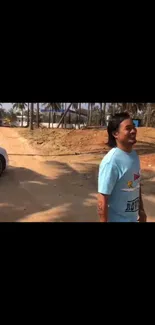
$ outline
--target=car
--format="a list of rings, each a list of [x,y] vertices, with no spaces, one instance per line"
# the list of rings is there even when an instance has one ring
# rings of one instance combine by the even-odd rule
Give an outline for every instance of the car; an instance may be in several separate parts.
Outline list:
[[[9,161],[7,152],[4,148],[0,147],[0,177],[4,171],[8,166]]]

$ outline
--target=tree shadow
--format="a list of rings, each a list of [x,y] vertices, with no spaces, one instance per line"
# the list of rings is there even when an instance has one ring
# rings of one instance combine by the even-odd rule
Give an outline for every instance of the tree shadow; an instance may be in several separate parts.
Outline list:
[[[0,205],[1,211],[0,218],[0,222],[12,222],[17,221],[32,222],[99,222],[96,209],[98,170],[98,165],[95,163],[76,163],[76,169],[64,162],[52,161],[48,161],[42,165],[44,165],[44,170],[48,169],[48,176],[36,172],[27,168],[11,167],[2,176],[0,180]],[[155,218],[155,183],[153,179],[146,179],[146,175],[142,183],[142,192],[144,196],[144,206],[145,204],[147,214],[151,216],[151,218]],[[145,170],[149,178],[155,176],[155,172],[150,176],[151,171]]]
[[[28,168],[11,167],[2,176],[0,180],[0,205],[1,209],[0,222],[29,221],[38,221],[79,222],[93,222],[98,221],[96,209],[96,196],[97,190],[91,182],[94,166],[91,166],[86,173],[84,169],[78,172],[67,164],[54,161],[44,165],[50,165],[52,177],[51,178],[38,173]]]

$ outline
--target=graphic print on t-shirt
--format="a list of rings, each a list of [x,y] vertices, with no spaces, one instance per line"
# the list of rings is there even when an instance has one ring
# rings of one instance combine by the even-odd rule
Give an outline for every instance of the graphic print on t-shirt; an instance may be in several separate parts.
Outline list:
[[[135,212],[139,210],[139,197],[137,197],[137,198],[131,201],[128,201],[127,203],[127,207],[125,211],[126,212]]]
[[[140,170],[139,173],[135,174],[135,172],[133,176],[134,180],[135,181],[129,181],[127,182],[128,188],[124,189],[121,190],[124,191],[134,191],[140,188]],[[125,211],[126,212],[135,212],[139,210],[139,197],[137,197],[137,198],[131,201],[127,201],[127,207]]]
[[[135,181],[140,178],[140,174],[134,174],[134,181]]]
[[[134,172],[133,179],[134,180],[129,180],[127,183],[127,188],[120,189],[123,191],[128,192],[132,191],[130,192],[137,190],[139,187],[140,189],[140,183],[139,185],[140,181],[140,172],[136,174]]]
[[[128,181],[127,186],[128,184],[128,188],[133,188],[133,182],[132,181]]]

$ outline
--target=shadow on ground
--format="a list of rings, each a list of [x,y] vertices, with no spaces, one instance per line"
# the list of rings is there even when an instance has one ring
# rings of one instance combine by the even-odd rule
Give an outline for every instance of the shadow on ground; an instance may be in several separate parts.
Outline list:
[[[0,207],[1,211],[0,218],[0,222],[28,221],[49,222],[94,222],[99,221],[97,215],[96,208],[97,186],[98,167],[96,164],[76,163],[76,169],[75,169],[66,163],[55,161],[49,161],[43,164],[45,169],[49,169],[48,177],[26,168],[10,167],[7,172],[3,174],[0,180]],[[153,218],[149,221],[155,221],[155,179],[146,179],[151,171],[145,170],[146,175],[142,182],[142,190],[144,197],[146,212]],[[151,176],[151,177],[155,176],[155,172]]]
[[[93,222],[98,221],[96,210],[96,195],[97,189],[94,181],[93,180],[93,175],[95,175],[96,166],[90,165],[86,172],[81,164],[79,173],[67,164],[54,161],[55,162],[50,162],[50,167],[53,175],[52,179],[27,168],[10,167],[2,176],[0,180],[0,207],[1,211],[0,218],[0,222],[29,221],[41,221],[76,222]],[[48,168],[49,163],[45,164],[45,168]]]

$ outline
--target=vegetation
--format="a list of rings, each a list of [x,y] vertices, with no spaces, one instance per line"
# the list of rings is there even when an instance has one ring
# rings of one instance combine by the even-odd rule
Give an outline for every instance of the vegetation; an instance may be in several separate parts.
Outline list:
[[[23,122],[24,110],[26,109],[27,105],[26,103],[12,103],[13,105],[13,110],[17,112],[17,111],[21,111],[22,119],[22,125],[21,125],[23,128]]]
[[[49,129],[50,128],[51,120],[52,118],[52,128],[53,126],[53,125],[55,117],[56,114],[54,113],[60,111],[61,107],[61,103],[44,103],[42,104],[46,107],[44,108],[47,109],[49,113],[48,115],[49,117],[48,121],[49,125]]]
[[[117,112],[128,111],[133,119],[141,119],[141,125],[151,127],[155,127],[155,103],[86,103],[88,108],[84,108],[83,103],[42,103],[42,105],[48,110],[43,113],[40,112],[40,106],[38,102],[36,107],[38,108],[34,109],[34,103],[12,103],[13,105],[10,110],[5,110],[0,102],[0,119],[9,118],[12,122],[16,121],[16,116],[21,114],[22,118],[22,127],[23,125],[23,115],[26,115],[28,119],[27,125],[32,129],[35,122],[36,127],[40,127],[40,122],[48,123],[48,127],[50,128],[52,122],[52,128],[54,123],[58,123],[59,127],[62,123],[64,128],[68,124],[73,124],[80,128],[82,124],[89,126],[102,126],[106,125],[107,116],[113,114]],[[60,110],[64,108],[64,113]]]

